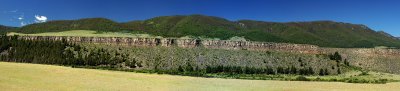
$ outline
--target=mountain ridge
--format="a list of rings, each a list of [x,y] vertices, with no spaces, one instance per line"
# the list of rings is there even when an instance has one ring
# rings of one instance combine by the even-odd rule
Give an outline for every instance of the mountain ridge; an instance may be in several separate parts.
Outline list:
[[[1,25],[0,26],[0,34],[3,34],[7,32],[16,28],[16,27],[7,26]]]
[[[311,44],[326,47],[373,47],[377,46],[400,47],[400,41],[389,34],[373,30],[364,25],[330,21],[324,20],[320,21],[300,22],[288,22],[284,23],[278,22],[271,22],[252,20],[245,20],[231,21],[220,17],[200,15],[176,15],[174,16],[160,16],[145,20],[124,22],[120,23],[104,18],[86,18],[75,20],[63,20],[51,21],[44,23],[33,24],[14,29],[16,32],[29,33],[54,32],[72,30],[95,30],[101,32],[117,32],[124,31],[144,33],[167,37],[178,37],[189,36],[204,37],[224,39],[228,39],[235,36],[239,36],[251,41],[274,42],[296,43],[301,44]]]

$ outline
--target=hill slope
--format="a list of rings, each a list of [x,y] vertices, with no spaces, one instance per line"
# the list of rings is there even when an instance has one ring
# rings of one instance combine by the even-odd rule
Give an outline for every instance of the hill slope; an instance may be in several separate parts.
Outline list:
[[[19,31],[25,33],[34,33],[53,32],[57,32],[69,30],[89,30],[104,31],[108,31],[113,32],[120,31],[122,27],[121,28],[120,24],[111,20],[103,18],[84,18],[86,19],[72,20],[63,20],[51,21],[43,23],[38,23],[27,25],[17,29],[17,31]]]
[[[0,34],[2,34],[6,33],[6,32],[11,30],[16,28],[14,27],[12,27],[0,25]]]
[[[276,35],[293,43],[302,43],[313,44],[321,46],[340,47],[371,47],[383,45],[388,46],[399,46],[399,41],[394,39],[393,38],[375,31],[370,29],[363,25],[359,25],[353,24],[328,21],[301,22],[278,23],[268,22],[253,21],[245,20],[243,21],[238,21],[245,25],[247,29],[251,30],[268,32],[269,33]]]
[[[12,27],[11,27],[0,25],[0,30],[8,30],[14,28]]]
[[[383,33],[377,32],[369,28],[364,25],[327,21],[299,22],[293,22],[283,23],[248,20],[230,21],[226,19],[211,16],[197,15],[182,16],[178,15],[179,16],[161,16],[142,21],[134,21],[123,23],[118,23],[108,19],[100,18],[91,18],[76,20],[68,20],[52,21],[44,23],[34,24],[28,25],[17,29],[16,31],[24,33],[35,33],[52,32],[72,30],[94,30],[102,32],[107,31],[115,32],[122,31],[126,32],[127,31],[143,33],[148,33],[154,35],[158,35],[168,37],[180,37],[190,35],[195,36],[228,39],[235,36],[242,36],[248,40],[270,42],[284,42],[306,44],[312,44],[327,47],[370,47],[381,46],[400,47],[400,41]]]

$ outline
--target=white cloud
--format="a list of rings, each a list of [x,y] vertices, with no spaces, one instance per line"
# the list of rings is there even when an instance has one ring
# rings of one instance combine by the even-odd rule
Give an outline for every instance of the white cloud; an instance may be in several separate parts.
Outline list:
[[[16,18],[21,21],[22,20],[24,19],[24,16],[19,16],[21,17]]]
[[[19,25],[24,26],[28,24],[23,21],[19,23],[21,24]]]
[[[20,26],[24,26],[29,24],[24,21],[24,16],[22,15],[17,18],[19,20],[20,24]]]
[[[36,20],[34,21],[37,23],[42,23],[47,21],[47,17],[45,16],[35,15]]]

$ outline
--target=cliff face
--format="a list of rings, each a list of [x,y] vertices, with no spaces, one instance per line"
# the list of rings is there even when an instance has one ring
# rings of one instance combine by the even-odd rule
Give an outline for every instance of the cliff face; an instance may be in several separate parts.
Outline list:
[[[231,49],[237,49],[256,50],[275,50],[292,52],[309,53],[317,53],[319,52],[318,49],[320,47],[313,45],[298,44],[280,43],[262,42],[244,41],[233,41],[215,40],[205,40],[200,43],[205,47],[208,48]]]
[[[343,60],[347,60],[351,65],[363,68],[364,69],[372,70],[376,71],[400,74],[400,49],[389,49],[369,48],[321,48],[321,52],[323,52],[323,54],[330,54],[335,52],[339,52],[342,56]]]
[[[354,65],[364,68],[372,70],[387,72],[392,73],[396,73],[400,74],[400,50],[398,49],[374,49],[370,48],[372,49],[354,49],[354,51],[352,51],[348,54],[353,54],[351,58],[353,58],[353,60],[351,63]]]
[[[319,47],[314,45],[299,44],[279,43],[264,42],[242,41],[238,41],[216,40],[208,40],[186,39],[164,38],[141,38],[119,37],[77,37],[55,36],[21,36],[18,38],[28,40],[60,40],[58,41],[64,40],[69,42],[84,43],[91,43],[114,44],[120,45],[137,46],[161,46],[168,47],[176,45],[176,46],[186,48],[202,47],[209,48],[227,49],[238,50],[263,50],[261,51],[273,50],[290,52],[309,53],[315,54],[319,53]]]

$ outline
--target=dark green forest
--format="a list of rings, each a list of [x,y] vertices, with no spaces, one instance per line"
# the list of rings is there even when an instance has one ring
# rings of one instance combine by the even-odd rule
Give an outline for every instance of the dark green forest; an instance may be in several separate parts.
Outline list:
[[[27,25],[19,28],[11,29],[12,31],[24,33],[32,33],[55,32],[71,30],[95,30],[99,32],[121,32],[144,33],[167,37],[179,37],[191,35],[191,36],[211,38],[228,39],[235,36],[240,36],[252,41],[275,42],[297,43],[302,44],[311,44],[323,47],[341,47],[345,48],[352,47],[362,48],[365,47],[370,48],[378,46],[396,47],[400,48],[400,41],[396,38],[381,31],[379,32],[373,30],[364,25],[329,21],[294,22],[288,22],[284,23],[278,22],[270,22],[250,20],[244,20],[232,21],[222,18],[210,16],[198,15],[188,15],[186,16],[180,15],[174,16],[162,16],[140,21],[133,21],[120,23],[104,18],[88,18],[76,20],[59,20]]]

